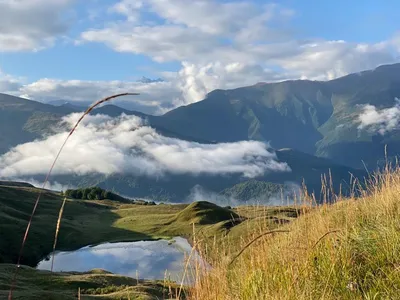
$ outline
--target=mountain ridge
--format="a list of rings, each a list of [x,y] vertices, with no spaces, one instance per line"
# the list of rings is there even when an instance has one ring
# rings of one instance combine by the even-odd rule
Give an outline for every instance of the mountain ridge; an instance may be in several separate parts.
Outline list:
[[[300,184],[305,177],[308,188],[317,192],[321,185],[321,175],[332,171],[333,179],[339,182],[349,179],[349,173],[357,174],[360,179],[367,173],[361,169],[365,166],[370,170],[374,169],[379,161],[384,158],[384,145],[388,145],[388,157],[397,155],[400,145],[400,135],[395,132],[383,136],[366,131],[360,132],[357,122],[361,106],[367,104],[374,105],[379,109],[394,106],[394,97],[400,96],[400,63],[344,76],[330,81],[291,80],[274,83],[259,84],[227,90],[218,89],[208,93],[204,100],[174,109],[161,116],[154,116],[127,110],[111,104],[95,109],[92,114],[102,113],[114,117],[123,113],[140,117],[146,120],[149,125],[165,136],[201,143],[220,143],[247,140],[258,140],[269,144],[272,148],[277,149],[276,154],[279,161],[288,163],[292,169],[290,175],[277,172],[255,179],[276,184],[292,181]],[[13,116],[0,119],[9,130],[0,133],[0,153],[4,153],[13,146],[39,138],[48,132],[64,115],[78,111],[68,106],[56,107],[41,103],[0,94],[0,114]],[[134,176],[88,176],[83,182],[109,189],[115,187],[123,193],[129,189],[138,194],[133,196],[142,197],[151,196],[181,200],[187,197],[193,187],[199,183],[212,192],[219,193],[223,190],[244,181],[237,176],[204,177],[178,176],[169,174],[170,178],[165,180],[140,179]],[[77,179],[71,178],[71,182],[76,183]]]
[[[168,112],[158,120],[164,127],[177,132],[184,133],[194,128],[191,135],[216,142],[236,141],[245,139],[249,140],[253,139],[271,143],[274,148],[290,147],[317,156],[329,158],[338,163],[362,169],[365,163],[371,170],[375,168],[378,161],[383,159],[385,143],[388,145],[388,156],[395,156],[400,148],[400,135],[395,132],[382,137],[378,132],[359,131],[358,118],[362,112],[362,106],[368,104],[380,109],[387,108],[395,105],[395,97],[400,97],[400,64],[381,65],[374,69],[348,75],[328,81],[291,80],[274,83],[259,84],[227,90],[218,89],[208,93],[204,100]]]

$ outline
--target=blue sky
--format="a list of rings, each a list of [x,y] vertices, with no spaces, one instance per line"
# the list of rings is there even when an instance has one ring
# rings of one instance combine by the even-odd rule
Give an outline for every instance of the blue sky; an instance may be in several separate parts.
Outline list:
[[[232,88],[264,81],[276,81],[296,78],[326,80],[379,65],[398,61],[400,46],[400,31],[397,14],[400,8],[400,2],[394,0],[382,1],[362,0],[350,1],[313,1],[288,0],[269,2],[258,0],[248,1],[218,0],[84,0],[24,0],[17,2],[10,0],[0,0],[0,91],[40,101],[60,100],[77,101],[91,101],[100,96],[123,90],[133,90],[141,92],[143,96],[140,100],[128,100],[120,105],[152,113],[162,113],[174,107],[199,101],[210,91],[216,88]],[[136,81],[143,76],[153,78],[163,77],[164,82],[144,83]]]

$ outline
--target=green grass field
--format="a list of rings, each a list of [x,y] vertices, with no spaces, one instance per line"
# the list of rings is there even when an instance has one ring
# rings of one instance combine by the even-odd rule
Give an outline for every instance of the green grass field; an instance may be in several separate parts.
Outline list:
[[[210,256],[217,253],[211,250],[217,245],[213,241],[217,240],[229,243],[235,243],[258,226],[260,218],[273,227],[279,226],[280,222],[297,216],[297,210],[272,208],[267,210],[260,207],[245,207],[235,210],[226,209],[207,202],[196,202],[191,204],[169,205],[148,205],[128,204],[105,200],[99,201],[67,200],[62,218],[57,245],[57,250],[74,250],[84,246],[107,242],[150,240],[182,236],[192,241],[194,232],[201,240],[203,245],[207,244],[208,251],[203,251]],[[99,274],[83,274],[75,275],[59,273],[53,274],[25,267],[21,273],[15,295],[25,299],[38,299],[36,295],[46,295],[47,299],[56,299],[60,293],[69,300],[80,287],[88,286],[93,289],[116,290],[110,299],[119,299],[121,293],[125,293],[125,289],[131,289],[131,299],[142,291],[148,297],[161,289],[159,284],[154,282],[138,287],[131,285],[133,281],[117,275]],[[0,291],[4,294],[9,290],[11,263],[16,263],[23,235],[39,189],[23,186],[0,186]],[[43,194],[32,223],[31,228],[22,257],[22,264],[33,267],[52,251],[58,215],[63,199],[59,193],[47,191]],[[110,279],[127,280],[129,284],[118,284]],[[101,280],[101,285],[96,285],[97,280]]]
[[[130,299],[175,299],[178,292],[179,286],[173,283],[160,281],[155,281],[139,280],[128,277],[113,274],[100,270],[93,270],[89,272],[81,273],[74,272],[66,273],[61,273],[45,271],[39,271],[29,267],[23,266],[19,271],[17,286],[13,294],[13,299],[18,300],[30,299],[51,300],[70,300],[77,299],[78,289],[80,288],[81,299],[107,299],[111,300]],[[15,269],[15,265],[4,264],[0,264],[0,299],[7,299],[8,293],[8,284],[11,280]],[[183,291],[182,295],[185,295]]]

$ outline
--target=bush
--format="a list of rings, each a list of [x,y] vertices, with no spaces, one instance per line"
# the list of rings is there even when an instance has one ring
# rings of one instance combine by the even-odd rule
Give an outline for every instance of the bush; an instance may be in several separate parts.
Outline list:
[[[104,190],[99,187],[90,187],[92,188],[74,189],[69,189],[65,191],[64,195],[69,198],[75,199],[90,200],[103,200],[105,199],[123,202],[127,203],[132,201],[129,200],[116,194],[106,190]]]

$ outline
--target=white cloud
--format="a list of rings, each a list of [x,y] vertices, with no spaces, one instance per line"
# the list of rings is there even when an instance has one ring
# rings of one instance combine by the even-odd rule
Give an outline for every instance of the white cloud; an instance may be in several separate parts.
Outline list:
[[[103,43],[118,52],[127,52],[137,54],[144,54],[150,56],[157,62],[176,61],[184,60],[188,57],[192,57],[194,53],[210,51],[219,43],[217,39],[212,40],[209,35],[203,33],[196,29],[191,29],[173,25],[145,26],[136,26],[132,27],[128,24],[116,24],[103,29],[91,30],[82,33],[82,40],[89,42],[96,42]]]
[[[194,186],[191,190],[190,195],[186,199],[187,202],[190,203],[197,201],[206,201],[214,203],[220,206],[232,206],[234,207],[244,205],[258,205],[256,206],[265,205],[269,206],[276,205],[294,205],[296,200],[300,199],[302,189],[300,185],[296,183],[292,182],[286,182],[282,187],[282,189],[278,192],[269,196],[265,195],[261,195],[250,199],[239,199],[232,196],[228,196],[223,194],[219,194],[205,189],[199,185]]]
[[[173,107],[188,104],[202,100],[208,92],[219,88],[226,89],[250,85],[263,81],[267,78],[271,81],[276,81],[285,78],[284,74],[280,74],[274,71],[262,68],[260,65],[254,65],[239,63],[224,64],[220,62],[211,63],[206,65],[201,65],[191,64],[184,61],[182,67],[175,79],[177,88],[181,91],[182,95],[180,98],[175,99]]]
[[[179,97],[180,94],[173,82],[146,82],[112,81],[89,81],[71,80],[67,81],[51,79],[42,79],[32,83],[22,86],[18,91],[19,94],[33,100],[44,101],[57,100],[61,99],[73,102],[76,101],[86,101],[91,102],[109,95],[126,92],[136,92],[140,93],[140,97],[126,97],[112,102],[131,109],[136,109],[150,113],[158,113],[160,109],[168,107],[173,100]]]
[[[75,186],[70,184],[66,184],[60,183],[56,181],[50,181],[46,183],[45,188],[46,189],[54,191],[64,191],[68,189],[73,189],[78,188]],[[12,177],[13,181],[21,182],[25,182],[31,184],[36,187],[41,189],[43,185],[43,181],[39,181],[35,179],[31,178],[13,178]]]
[[[321,39],[298,40],[289,24],[296,12],[277,4],[261,5],[251,1],[232,1],[222,2],[210,0],[194,0],[189,7],[185,0],[159,0],[139,1],[140,5],[135,1],[124,0],[118,3],[119,11],[126,18],[126,22],[119,21],[105,26],[101,29],[88,30],[82,33],[80,42],[92,42],[103,43],[116,51],[147,55],[157,62],[178,61],[182,63],[182,67],[177,74],[171,76],[177,90],[181,92],[180,97],[170,99],[174,106],[192,103],[203,99],[207,92],[217,88],[231,88],[253,84],[262,81],[274,81],[299,78],[317,80],[333,79],[350,73],[377,67],[379,65],[398,61],[400,48],[397,35],[386,41],[373,44],[355,43],[338,40],[329,41]],[[151,25],[141,26],[134,22],[130,22],[130,17],[141,13],[153,13],[159,20]]]
[[[181,105],[186,105],[203,99],[207,93],[217,88],[226,89],[255,84],[260,81],[269,82],[300,78],[304,79],[321,80],[331,79],[351,73],[398,61],[400,49],[399,34],[388,40],[369,44],[334,40],[314,39],[304,40],[298,39],[290,23],[296,12],[279,4],[260,4],[255,1],[234,1],[192,0],[190,7],[185,0],[120,0],[108,6],[108,13],[102,14],[102,23],[81,33],[78,43],[101,43],[116,51],[148,56],[157,62],[180,62],[181,68],[175,72],[159,72],[167,82],[143,83],[124,81],[95,81],[44,79],[19,87],[18,83],[0,82],[0,87],[4,90],[13,90],[14,95],[23,95],[32,99],[42,101],[64,99],[68,101],[92,101],[104,96],[123,91],[141,92],[141,96],[133,99],[125,98],[116,102],[127,108],[154,114],[160,114]],[[51,9],[57,12],[73,0],[60,0],[52,2]],[[45,21],[64,25],[53,28],[65,28],[65,23],[55,13]],[[41,23],[40,28],[49,28]],[[45,0],[32,0],[36,3]]]
[[[85,101],[92,102],[97,99],[113,94],[124,92],[140,92],[140,97],[126,97],[112,102],[116,104],[131,109],[153,114],[160,114],[178,106],[190,104],[202,100],[208,92],[218,88],[234,88],[240,86],[250,85],[268,78],[275,81],[285,78],[284,75],[268,69],[264,69],[259,65],[253,65],[240,63],[224,64],[220,62],[211,63],[206,65],[199,65],[183,62],[181,70],[176,73],[164,73],[165,81],[144,82],[132,81],[102,81],[58,80],[45,78],[26,85],[16,85],[13,94],[34,100],[43,101],[57,100],[62,99],[68,101]]]
[[[185,0],[159,1],[151,0],[134,9],[128,9],[126,2],[132,3],[136,1],[123,1],[118,4],[123,5],[127,22],[117,22],[107,25],[103,29],[89,30],[82,33],[80,41],[104,43],[116,51],[147,55],[157,62],[174,61],[186,62],[196,65],[200,68],[209,64],[221,63],[226,65],[238,63],[242,64],[257,65],[263,69],[282,69],[293,76],[311,79],[329,79],[396,61],[398,57],[398,38],[374,44],[351,43],[339,40],[328,41],[319,39],[297,40],[294,31],[288,26],[291,17],[295,14],[292,10],[276,4],[260,5],[250,1],[242,2],[232,1],[223,3],[211,0],[194,0],[189,7]],[[130,14],[141,12],[153,12],[161,21],[153,25],[141,26],[128,21]],[[264,80],[271,80],[267,75]]]
[[[139,8],[155,13],[157,17],[164,21],[152,25],[144,26],[130,21],[131,17],[137,18],[138,8],[129,9],[128,2],[132,5],[132,1],[122,1],[112,8],[118,7],[126,18],[126,22],[114,22],[101,29],[91,29],[82,33],[80,42],[94,42],[103,43],[116,51],[147,55],[157,62],[174,61],[187,61],[198,64],[206,64],[218,61],[229,63],[237,62],[243,63],[259,61],[252,52],[252,48],[261,41],[270,43],[272,39],[282,40],[282,36],[286,36],[285,30],[269,28],[269,22],[276,19],[287,19],[287,10],[277,5],[266,5],[260,6],[250,2],[234,2],[220,3],[216,1],[210,1],[198,0],[192,1],[190,7],[184,0],[164,1],[151,1]]]
[[[255,177],[271,171],[291,171],[286,163],[277,162],[275,154],[269,151],[268,145],[254,141],[245,141],[233,143],[213,144],[206,145],[169,138],[160,135],[153,129],[142,124],[142,120],[136,117],[123,115],[118,118],[113,118],[102,115],[86,117],[78,129],[70,139],[63,151],[54,170],[53,174],[76,174],[80,175],[92,173],[110,174],[119,173],[153,176],[162,176],[166,173],[185,174],[241,174],[246,177]],[[60,146],[67,135],[67,132],[55,134],[43,140],[18,145],[0,158],[0,177],[6,178],[31,176],[41,174],[46,174]],[[73,114],[63,118],[71,127],[81,115]]]
[[[37,50],[50,45],[54,42],[55,37],[65,34],[68,30],[69,25],[65,17],[65,11],[75,0],[21,0],[17,1],[13,0],[0,0],[0,52],[17,51],[28,51]]]
[[[360,124],[357,129],[366,129],[375,132],[379,132],[382,136],[386,133],[394,130],[399,129],[400,123],[400,99],[395,98],[395,106],[387,108],[379,109],[375,106],[369,104],[362,107],[363,112],[359,116],[358,120]]]
[[[380,43],[374,44],[363,44],[351,43],[343,41],[324,41],[321,40],[307,43],[294,48],[296,52],[292,52],[290,55],[279,57],[275,59],[276,63],[285,69],[295,73],[301,78],[306,79],[313,79],[324,80],[337,78],[351,73],[374,68],[382,64],[394,63],[398,58],[392,51],[393,49],[390,44],[384,46]]]
[[[135,0],[123,0],[121,1],[116,3],[109,8],[109,12],[112,12],[121,14],[127,17],[127,20],[131,22],[138,22],[140,19],[140,12],[139,10],[144,6],[143,1]]]
[[[202,32],[214,35],[228,35],[233,34],[246,26],[253,17],[259,14],[259,8],[254,5],[250,2],[227,2],[223,3],[212,0],[195,0],[191,1],[191,5],[187,5],[186,0],[149,0],[150,10],[154,11],[159,16],[175,24],[187,26],[189,28],[196,28]],[[269,7],[264,10],[269,10]]]
[[[184,277],[183,275],[186,263],[190,273],[197,265],[197,271],[200,262],[203,267],[208,269],[210,267],[191,246],[186,239],[179,237],[174,237],[175,242],[171,244],[168,240],[106,243],[94,246],[87,246],[75,251],[67,252],[59,252],[55,254],[54,267],[54,271],[78,271],[83,272],[91,270],[95,268],[100,268],[114,273],[137,278],[155,279],[162,280],[166,277],[177,282],[181,282]],[[37,268],[43,270],[51,270],[51,260],[43,260],[38,264]],[[185,285],[193,284],[192,280],[187,278],[192,276],[186,276],[185,280],[183,281]]]
[[[11,76],[4,73],[0,70],[0,93],[12,93],[15,91],[19,90],[20,86],[21,88],[21,83],[22,79],[20,78],[15,78]]]

